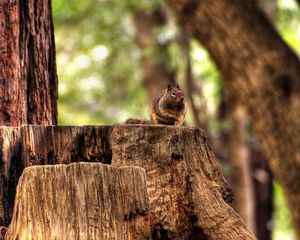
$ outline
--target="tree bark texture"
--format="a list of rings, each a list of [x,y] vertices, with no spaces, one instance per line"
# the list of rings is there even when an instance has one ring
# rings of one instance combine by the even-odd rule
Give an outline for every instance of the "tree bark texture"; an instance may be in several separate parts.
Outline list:
[[[171,69],[170,64],[171,59],[170,58],[168,50],[168,42],[160,43],[155,35],[155,29],[163,26],[167,24],[167,18],[165,10],[161,7],[153,10],[140,10],[134,13],[134,23],[136,32],[135,36],[135,40],[142,52],[141,63],[143,71],[143,81],[148,93],[149,102],[151,103],[158,94],[170,84],[173,85],[175,82],[175,77],[176,73],[175,69]]]
[[[150,230],[150,225],[146,218],[140,216],[145,215],[149,207],[146,183],[146,174],[144,168],[134,167],[117,167],[95,163],[75,163],[70,165],[40,166],[29,167],[25,169],[20,179],[18,184],[15,204],[13,218],[5,237],[6,240],[24,239],[46,240],[44,239],[55,240],[53,239],[62,240],[87,239],[91,240],[108,239],[124,239],[132,240],[136,239],[140,240],[151,239],[146,235]]]
[[[242,1],[234,0],[212,1],[204,0],[200,1],[170,0],[169,4],[176,14],[181,24],[207,48],[222,74],[227,84],[233,88],[237,95],[239,100],[247,109],[253,124],[259,140],[267,154],[272,171],[283,188],[291,210],[292,220],[299,240],[300,238],[300,139],[299,135],[300,129],[300,80],[300,66],[299,59],[285,43],[267,20],[263,13],[258,10],[255,1]]]
[[[13,0],[2,0],[0,4],[0,87],[0,125],[13,126],[19,126],[25,124],[34,124],[49,125],[57,123],[57,108],[56,104],[57,96],[57,78],[55,56],[55,50],[53,24],[51,9],[51,1],[37,0],[23,0],[19,1]]]
[[[223,177],[219,163],[215,158],[208,145],[205,135],[202,130],[182,127],[131,125],[116,125],[112,126],[64,127],[25,126],[16,129],[12,128],[2,128],[1,138],[3,143],[1,147],[2,155],[2,171],[6,171],[11,182],[17,181],[24,167],[39,164],[67,163],[81,161],[96,161],[110,164],[115,167],[124,166],[137,166],[145,169],[147,176],[147,189],[149,200],[149,209],[144,217],[150,224],[148,235],[150,239],[176,239],[180,240],[195,239],[256,239],[240,217],[236,214],[230,205],[233,199],[231,188],[227,184]],[[10,163],[14,155],[18,155],[19,171],[13,176],[9,175],[17,166]],[[14,131],[20,131],[15,140],[19,145],[18,149],[10,144],[12,136]]]
[[[94,162],[111,163],[111,151],[107,137],[110,130],[108,127],[55,127],[49,127],[25,126],[16,128],[8,127],[0,127],[0,179],[0,191],[1,195],[0,202],[0,225],[7,226],[10,222],[12,215],[15,193],[17,182],[24,168],[30,166],[37,165],[69,163],[82,161],[89,162]]]

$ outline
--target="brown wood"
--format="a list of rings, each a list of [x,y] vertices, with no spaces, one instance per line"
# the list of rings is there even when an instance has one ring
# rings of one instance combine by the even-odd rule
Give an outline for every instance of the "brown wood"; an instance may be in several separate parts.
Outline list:
[[[150,201],[150,211],[149,216],[152,228],[152,232],[165,235],[166,239],[211,239],[255,239],[254,235],[250,232],[241,219],[228,204],[232,199],[232,193],[230,188],[224,180],[221,170],[220,165],[210,150],[205,135],[202,130],[189,128],[160,126],[143,127],[138,125],[130,127],[120,125],[113,128],[111,141],[112,147],[112,164],[121,165],[132,165],[144,167],[147,171],[147,182]]]
[[[22,167],[39,164],[67,163],[77,161],[100,161],[110,163],[114,166],[139,166],[146,169],[147,177],[147,189],[150,207],[145,218],[149,220],[150,228],[148,234],[153,239],[176,239],[180,240],[195,239],[256,239],[241,219],[234,211],[230,205],[233,199],[232,192],[222,175],[220,164],[215,158],[208,145],[205,135],[202,130],[191,128],[166,126],[124,125],[115,125],[113,126],[91,126],[83,127],[27,126],[19,128],[19,140],[14,140],[20,144],[17,154],[21,171]],[[14,168],[9,163],[13,155],[12,151],[13,147],[7,139],[8,132],[12,135],[13,128],[3,128],[6,132],[2,138],[5,144],[1,146],[2,156],[6,157],[2,160],[10,173]],[[11,181],[16,181],[20,175],[8,176]]]
[[[251,145],[251,162],[252,174],[255,192],[256,224],[256,235],[258,239],[268,240],[272,240],[272,235],[273,229],[269,225],[273,218],[274,203],[273,182],[273,177],[265,155],[254,140]],[[258,0],[257,2],[260,8],[267,17],[271,24],[276,28],[276,21],[278,17],[277,0]]]
[[[256,141],[249,144],[250,152],[250,159],[251,165],[252,179],[255,191],[255,195],[256,229],[256,235],[258,239],[267,240],[272,240],[272,230],[269,225],[273,218],[272,216],[274,208],[273,198],[274,194],[273,187],[273,177],[267,160],[265,156]]]
[[[231,128],[229,136],[228,152],[230,163],[233,169],[232,172],[232,186],[235,193],[235,198],[234,207],[239,214],[244,220],[254,233],[256,232],[255,225],[255,220],[256,216],[255,207],[254,188],[251,175],[250,160],[250,149],[248,145],[247,138],[247,119],[246,115],[245,110],[241,105],[236,104],[232,104],[232,109],[230,113],[231,123]]]
[[[239,101],[246,107],[258,138],[268,158],[272,171],[283,188],[291,210],[292,220],[298,239],[300,239],[300,141],[299,133],[300,129],[300,63],[298,58],[284,42],[263,14],[257,8],[256,1],[245,1],[233,0],[213,1],[205,0],[201,1],[169,0],[169,4],[176,14],[181,24],[207,48],[221,72],[227,84],[231,86],[236,93]]]
[[[179,43],[185,59],[185,84],[187,91],[187,98],[189,102],[190,109],[192,110],[192,113],[194,121],[194,126],[199,128],[206,129],[207,129],[207,115],[206,117],[207,112],[205,100],[203,97],[203,93],[202,88],[198,88],[196,87],[194,79],[190,53],[191,53],[190,40],[189,36],[186,31],[182,30],[181,30]],[[194,95],[196,92],[201,99],[201,105],[197,106],[195,102]],[[201,115],[205,117],[200,118]]]
[[[0,173],[0,191],[1,195],[0,200],[0,225],[8,225],[11,219],[17,182],[25,166],[26,167],[36,165],[55,164],[77,162],[81,161],[90,162],[94,162],[111,163],[111,150],[109,144],[109,134],[110,128],[105,126],[93,127],[56,127],[50,126],[46,127],[38,126],[24,126],[22,127],[0,127]]]
[[[51,1],[37,0],[20,1],[12,0],[2,0],[0,4],[0,98],[0,125],[13,126],[19,126],[25,124],[40,124],[49,125],[57,123],[57,81],[54,38],[53,23],[51,9]]]
[[[258,5],[266,15],[270,22],[274,24],[276,23],[277,15],[277,0],[258,0],[257,3]]]
[[[15,192],[16,187],[18,179],[24,167],[24,165],[20,155],[21,143],[20,145],[21,137],[20,128],[14,127],[0,127],[0,176],[0,225],[8,226],[11,219],[13,208]]]
[[[144,217],[147,213],[149,206],[146,184],[146,174],[144,169],[137,167],[118,167],[94,163],[75,163],[69,165],[41,166],[37,166],[26,168],[23,173],[18,184],[13,218],[5,237],[6,240],[24,239],[46,240],[62,240],[86,239],[93,240],[105,239],[132,240],[144,240],[149,239],[150,225],[148,220]]]

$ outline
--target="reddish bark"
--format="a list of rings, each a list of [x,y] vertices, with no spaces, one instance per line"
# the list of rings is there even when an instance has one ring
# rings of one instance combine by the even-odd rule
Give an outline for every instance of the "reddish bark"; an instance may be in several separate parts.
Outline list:
[[[56,105],[57,95],[57,79],[55,57],[55,50],[53,26],[51,7],[51,1],[33,0],[24,1],[8,0],[3,0],[0,4],[0,66],[2,71],[0,73],[0,125],[13,126],[17,126],[25,124],[36,124],[51,125],[57,123],[57,109]]]
[[[54,34],[51,5],[51,0],[28,0],[24,1],[8,0],[1,0],[0,5],[0,102],[0,126],[17,126],[29,124],[46,125],[53,125],[57,124],[57,80],[55,54]],[[0,163],[0,225],[7,225],[10,221],[14,199],[15,189],[18,178],[25,164],[20,159],[20,152],[19,131],[14,129],[11,133],[2,135],[5,130],[0,129],[0,146],[1,150]],[[10,157],[4,154],[8,151],[12,151]],[[6,141],[10,141],[8,150],[3,146],[8,146]],[[7,138],[4,142],[3,137]]]

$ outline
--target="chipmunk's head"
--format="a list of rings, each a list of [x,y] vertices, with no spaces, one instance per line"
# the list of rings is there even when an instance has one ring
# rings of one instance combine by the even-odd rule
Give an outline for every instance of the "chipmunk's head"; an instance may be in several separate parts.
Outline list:
[[[165,95],[165,99],[164,99],[166,103],[170,106],[180,106],[185,104],[184,94],[182,90],[180,89],[178,85],[175,87],[170,86],[172,85],[168,85]]]

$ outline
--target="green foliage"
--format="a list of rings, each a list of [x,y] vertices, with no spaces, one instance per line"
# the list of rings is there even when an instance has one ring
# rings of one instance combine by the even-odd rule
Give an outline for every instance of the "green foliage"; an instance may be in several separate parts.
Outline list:
[[[275,204],[274,221],[275,227],[274,225],[273,239],[276,240],[292,240],[296,239],[294,233],[292,229],[289,210],[287,206],[286,200],[284,199],[284,195],[281,187],[276,183],[274,184],[275,194]]]
[[[140,51],[134,43],[134,29],[131,20],[131,11],[140,7],[153,7],[158,1],[109,1],[65,1],[53,0],[53,7],[57,53],[57,57],[59,81],[59,124],[93,124],[122,122],[130,115],[146,116],[147,99],[142,85],[139,64]]]
[[[277,19],[276,23],[278,30],[283,38],[291,47],[295,51],[299,54],[300,54],[300,44],[299,46],[300,38],[300,14],[299,7],[296,2],[297,1],[289,0],[280,0],[277,5],[278,9],[277,14],[278,21]]]

